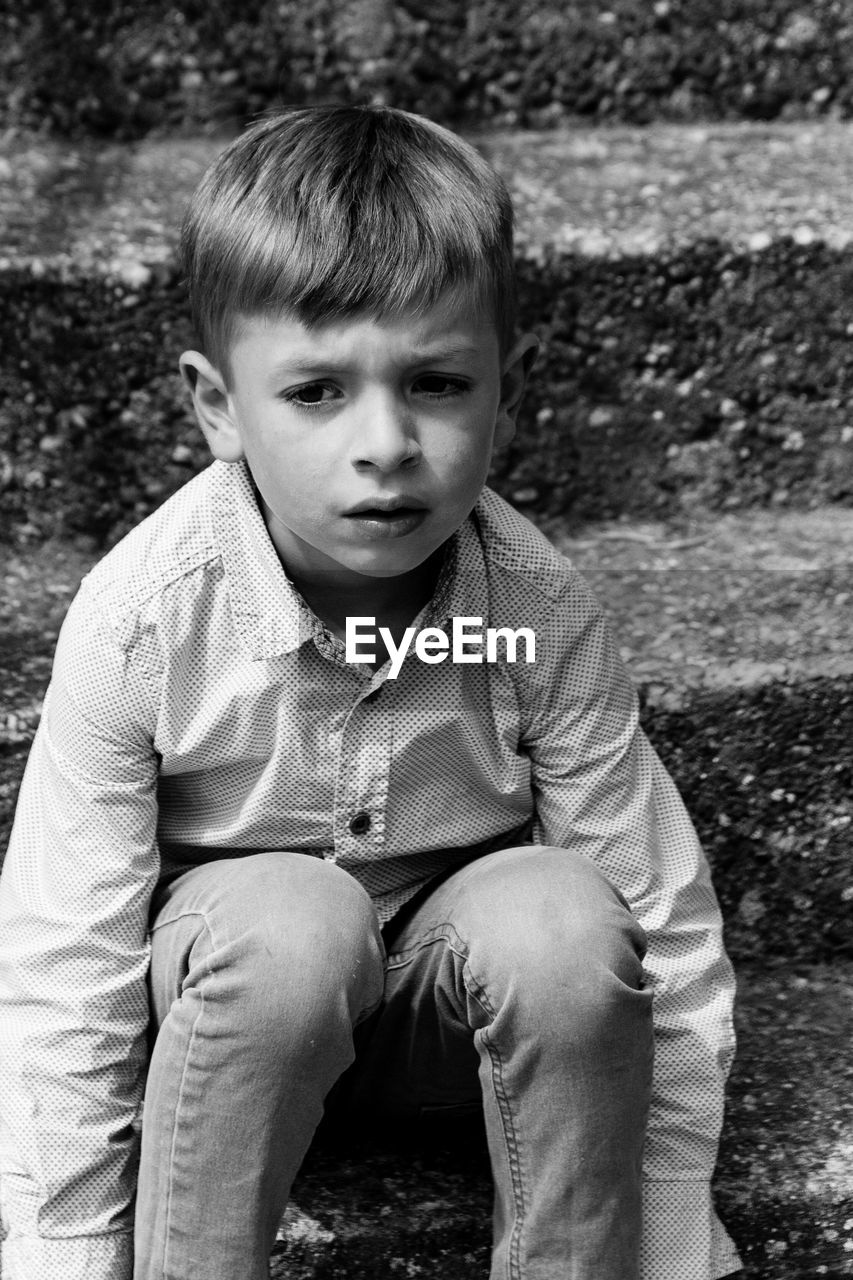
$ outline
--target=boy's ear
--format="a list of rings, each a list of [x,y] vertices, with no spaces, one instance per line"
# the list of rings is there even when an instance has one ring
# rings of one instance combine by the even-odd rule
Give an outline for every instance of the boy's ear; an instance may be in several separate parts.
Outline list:
[[[501,398],[498,411],[494,441],[495,448],[504,447],[510,443],[515,433],[519,408],[521,404],[528,376],[539,352],[539,340],[533,333],[526,333],[521,335],[513,345],[502,363],[501,382]]]
[[[179,361],[181,376],[192,397],[197,420],[214,457],[226,462],[236,462],[243,458],[244,454],[240,431],[234,415],[225,379],[211,362],[199,352],[190,350],[183,353]]]

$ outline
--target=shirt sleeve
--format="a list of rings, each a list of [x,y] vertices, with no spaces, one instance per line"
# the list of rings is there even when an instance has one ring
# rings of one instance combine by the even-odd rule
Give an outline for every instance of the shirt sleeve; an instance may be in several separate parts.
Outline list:
[[[722,922],[705,857],[677,790],[639,726],[637,696],[619,658],[602,610],[578,577],[537,629],[537,662],[533,670],[533,713],[525,733],[532,762],[537,842],[569,848],[591,857],[622,893],[648,937],[645,973],[654,991],[655,1065],[644,1169],[643,1280],[714,1280],[739,1266],[736,1253],[713,1212],[710,1189],[722,1122],[725,1084],[735,1046],[732,1019],[734,976],[722,944]]]
[[[0,1197],[6,1238],[3,1245],[3,1280],[43,1280],[50,1275],[89,1280],[130,1280],[132,1273],[132,1208],[135,1191],[142,1090],[147,1056],[148,909],[159,868],[155,837],[157,760],[152,744],[152,701],[131,670],[126,653],[85,596],[85,587],[70,611],[60,637],[51,684],[24,777],[0,888]]]

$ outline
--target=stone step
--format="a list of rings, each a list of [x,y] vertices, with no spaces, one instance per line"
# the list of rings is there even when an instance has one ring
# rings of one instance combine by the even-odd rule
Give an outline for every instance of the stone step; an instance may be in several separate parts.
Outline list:
[[[734,957],[745,962],[772,957],[809,961],[853,954],[853,697],[853,657],[849,639],[853,626],[853,513],[840,507],[804,512],[758,511],[720,515],[674,531],[661,523],[613,522],[573,533],[557,523],[548,527],[554,540],[580,568],[607,610],[623,657],[642,690],[646,728],[684,796],[710,858],[727,923],[727,941]]]
[[[575,127],[550,130],[479,131],[468,135],[506,177],[516,206],[519,249],[536,258],[546,249],[612,257],[655,254],[706,239],[719,239],[737,250],[759,250],[785,235],[805,246],[820,240],[835,249],[848,246],[853,235],[849,193],[853,180],[853,121],[824,120],[817,122]],[[148,269],[172,258],[184,205],[205,168],[228,141],[228,136],[152,138],[133,143],[82,142],[72,145],[57,139],[20,137],[11,132],[0,140],[0,268],[26,260],[42,271],[102,271],[141,281]]]
[[[691,127],[479,135],[477,140],[511,179],[518,206],[522,323],[541,334],[542,354],[530,385],[518,438],[496,461],[491,480],[530,514],[587,520],[628,511],[636,518],[759,505],[853,504],[853,432],[848,409],[853,381],[849,307],[853,273],[847,193],[853,168],[853,124]],[[0,414],[0,537],[40,538],[59,529],[110,543],[170,493],[206,459],[175,370],[177,354],[191,339],[173,257],[182,204],[220,142],[184,139],[73,150],[54,142],[8,142],[0,150],[0,270],[3,276],[0,339],[7,402]],[[110,358],[111,378],[102,378],[104,356]]]
[[[682,792],[710,859],[727,926],[727,943],[736,961],[813,963],[853,955],[853,677],[849,639],[853,626],[853,510],[835,507],[808,512],[758,511],[693,520],[686,533],[657,522],[613,522],[575,531],[552,521],[547,531],[583,571],[609,615],[618,644],[641,691],[645,727]],[[0,685],[8,693],[4,717],[0,717],[0,849],[9,830],[15,793],[38,717],[59,624],[79,579],[95,555],[55,544],[24,549],[9,557],[0,607]]]
[[[853,372],[848,298],[853,285],[853,252],[776,241],[766,251],[732,255],[725,245],[704,243],[658,257],[609,260],[560,256],[544,263],[520,262],[521,322],[541,334],[543,352],[527,389],[518,436],[496,456],[490,479],[516,505],[533,515],[584,521],[615,515],[688,519],[694,511],[774,505],[806,508],[828,502],[853,506],[853,426],[848,419]],[[50,534],[83,534],[109,544],[155,507],[208,459],[176,370],[178,353],[193,341],[178,275],[168,266],[141,287],[93,275],[70,279],[33,275],[32,264],[8,269],[0,301],[0,348],[6,402],[0,409],[0,537],[42,538]]]
[[[257,117],[282,102],[382,101],[429,114],[440,120],[494,120],[550,126],[577,120],[822,119],[851,115],[849,11],[834,0],[821,0],[807,7],[798,0],[771,0],[757,13],[750,0],[730,0],[724,8],[669,0],[624,0],[607,6],[532,0],[524,8],[522,25],[513,0],[413,7],[374,0],[346,0],[304,7],[287,0],[247,8],[226,0],[217,7],[216,19],[188,4],[154,10],[83,10],[71,0],[54,0],[51,27],[38,21],[40,11],[0,14],[0,128],[30,127],[131,137],[153,131],[214,127],[216,122]]]

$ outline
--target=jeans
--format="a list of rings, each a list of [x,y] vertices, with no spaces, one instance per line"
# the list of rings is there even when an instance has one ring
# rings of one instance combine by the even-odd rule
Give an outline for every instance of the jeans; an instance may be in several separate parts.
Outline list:
[[[495,1188],[491,1280],[636,1280],[638,1274],[641,1162],[651,1082],[653,1043],[650,991],[643,989],[644,935],[619,894],[589,860],[562,849],[526,846],[487,854],[426,889],[381,932],[372,902],[356,881],[332,864],[303,854],[275,852],[218,860],[188,870],[159,890],[152,922],[151,1002],[153,1043],[145,1100],[137,1200],[134,1280],[265,1280],[271,1248],[290,1188],[324,1111],[324,1101],[345,1071],[351,1105],[409,1111],[481,1100]]]

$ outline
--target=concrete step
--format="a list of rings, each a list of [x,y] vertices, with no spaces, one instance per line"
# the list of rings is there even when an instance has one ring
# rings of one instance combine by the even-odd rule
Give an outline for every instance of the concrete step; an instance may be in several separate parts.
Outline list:
[[[646,728],[684,796],[710,858],[727,925],[727,942],[735,961],[813,963],[853,955],[853,757],[853,666],[849,639],[853,625],[853,510],[835,507],[808,512],[760,511],[698,519],[678,530],[659,522],[599,524],[578,532],[553,521],[547,531],[584,572],[609,614],[619,648],[641,690]],[[0,719],[0,848],[8,832],[16,789],[39,712],[58,626],[77,583],[95,555],[58,544],[23,549],[8,558],[0,611],[0,680],[8,698]]]
[[[853,121],[822,120],[818,122],[575,127],[535,132],[482,130],[469,136],[507,178],[516,205],[519,247],[524,255],[538,256],[546,249],[612,257],[655,254],[710,237],[739,250],[761,248],[787,234],[805,246],[819,240],[834,248],[845,248],[853,237],[849,193],[853,179]],[[166,261],[173,255],[184,205],[206,166],[229,140],[228,136],[145,139],[136,143],[69,143],[55,139],[8,135],[0,139],[0,267],[22,261],[36,262],[38,270],[107,271],[140,279],[140,270]]]
[[[477,140],[509,177],[518,204],[521,323],[541,334],[542,353],[527,394],[518,439],[496,459],[491,478],[501,492],[530,514],[585,521],[629,511],[634,518],[771,504],[804,508],[826,502],[853,504],[853,429],[847,419],[853,372],[849,338],[853,258],[847,193],[853,170],[853,124],[685,127],[481,135]],[[183,139],[73,150],[48,141],[0,143],[0,345],[7,402],[0,412],[0,537],[41,538],[58,530],[110,543],[175,489],[207,459],[176,372],[177,355],[192,340],[173,257],[182,204],[221,141]],[[101,377],[105,352],[110,357],[111,378]]]
[[[728,946],[736,960],[795,959],[805,963],[853,954],[853,653],[849,642],[853,624],[853,511],[835,507],[806,512],[754,511],[693,520],[677,530],[657,522],[613,522],[574,533],[555,523],[548,531],[583,572],[608,612],[623,657],[642,691],[646,728],[681,790],[711,860],[726,921]]]

